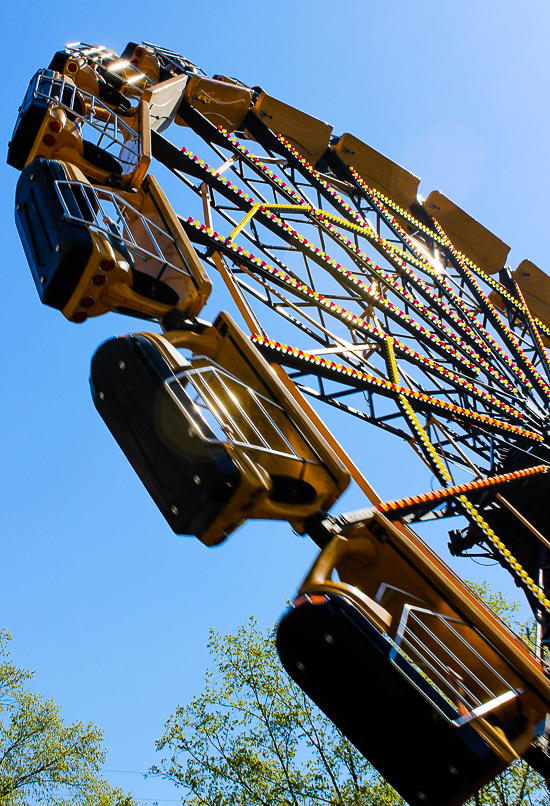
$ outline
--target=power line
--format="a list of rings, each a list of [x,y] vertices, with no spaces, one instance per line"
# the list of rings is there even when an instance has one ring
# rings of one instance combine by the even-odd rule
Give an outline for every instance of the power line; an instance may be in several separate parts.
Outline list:
[[[135,795],[132,796],[136,799],[135,800],[155,803],[168,802],[175,802],[180,803],[182,799],[170,799],[150,797],[148,798],[139,797]],[[140,771],[116,770],[101,768],[100,772],[113,773],[134,774],[143,775],[147,774]]]
[[[168,802],[181,803],[181,799],[171,799],[151,797],[142,797],[135,795],[132,792],[132,797],[139,802],[150,802],[154,803]],[[68,799],[74,796],[69,793],[56,793],[56,796],[61,798]]]

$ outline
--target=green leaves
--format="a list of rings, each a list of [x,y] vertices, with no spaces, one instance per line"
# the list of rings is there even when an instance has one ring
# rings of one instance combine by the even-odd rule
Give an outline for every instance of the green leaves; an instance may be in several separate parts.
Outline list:
[[[168,778],[185,788],[189,795],[185,802],[191,806],[271,806],[276,803],[297,806],[395,806],[404,803],[348,741],[287,676],[280,665],[274,645],[274,634],[261,634],[253,618],[234,635],[222,636],[212,632],[209,647],[215,663],[207,674],[205,690],[186,707],[180,706],[167,723],[164,736],[156,746],[168,754],[150,773]]]
[[[521,761],[514,764],[483,789],[477,796],[468,802],[468,806],[550,806],[550,796],[539,775],[532,770],[525,762]]]
[[[26,803],[30,797],[43,804],[71,806],[135,806],[134,801],[118,789],[113,789],[97,772],[105,760],[105,751],[101,748],[102,733],[95,725],[78,722],[65,726],[55,703],[27,690],[24,683],[32,677],[32,673],[18,668],[8,660],[7,644],[10,639],[8,632],[0,631],[0,711],[0,803],[15,806]]]

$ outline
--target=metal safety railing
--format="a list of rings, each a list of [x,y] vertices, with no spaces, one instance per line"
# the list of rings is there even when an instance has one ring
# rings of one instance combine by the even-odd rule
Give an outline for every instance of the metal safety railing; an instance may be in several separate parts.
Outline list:
[[[180,391],[183,386],[191,400],[196,414],[195,425],[203,438],[210,441],[227,442],[248,452],[262,452],[297,461],[303,464],[318,465],[317,461],[304,459],[293,447],[276,421],[289,418],[282,406],[262,395],[209,359],[194,357],[193,362],[208,360],[208,365],[186,369],[164,383],[178,405],[182,407]]]
[[[396,661],[399,655],[413,665],[458,712],[458,717],[453,719],[442,709],[437,697],[431,698],[423,688],[411,680],[417,689],[437,710],[446,720],[458,727],[474,719],[488,714],[521,694],[521,690],[515,688],[511,680],[507,680],[455,627],[461,626],[471,629],[467,624],[459,619],[444,615],[422,607],[405,604],[390,654],[391,661],[402,674],[403,670]],[[437,632],[425,622],[435,620]]]
[[[39,70],[32,80],[19,113],[14,132],[18,127],[21,119],[30,103],[35,99],[45,101],[65,110],[82,133],[85,126],[87,138],[98,147],[112,155],[120,164],[124,173],[129,173],[137,167],[142,156],[141,135],[95,96],[79,88],[71,81],[66,80],[64,76],[57,76],[52,70]]]
[[[154,223],[113,191],[97,188],[92,185],[70,180],[56,180],[55,187],[66,219],[84,224],[89,229],[104,234],[111,244],[132,262],[135,256],[147,261],[152,260],[161,264],[158,270],[158,276],[168,268],[185,275],[190,275],[185,258],[181,251],[177,241],[167,230]],[[182,265],[175,265],[166,258],[166,243],[181,257]],[[164,241],[164,248],[159,244],[159,240]]]
[[[154,51],[158,59],[159,55],[165,62],[166,64],[170,64],[183,73],[195,74],[198,73],[206,76],[205,72],[193,62],[177,53],[168,49],[159,46],[155,44],[143,41],[143,46],[150,48]]]

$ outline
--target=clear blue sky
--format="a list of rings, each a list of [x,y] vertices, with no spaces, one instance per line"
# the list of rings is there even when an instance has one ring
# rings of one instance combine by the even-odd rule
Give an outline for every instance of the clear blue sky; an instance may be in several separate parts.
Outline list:
[[[99,343],[114,334],[136,330],[136,322],[111,314],[78,327],[70,324],[56,311],[40,305],[13,222],[13,199],[17,173],[0,161],[4,255],[1,283],[2,392],[0,402],[2,540],[0,596],[0,624],[13,632],[12,656],[17,663],[36,670],[35,688],[62,704],[65,720],[92,720],[105,730],[109,770],[145,771],[155,760],[154,742],[174,708],[202,690],[208,630],[232,631],[254,613],[265,627],[274,622],[297,587],[316,550],[284,525],[249,524],[218,549],[208,550],[192,538],[174,537],[95,411],[88,390],[89,359]],[[121,50],[128,41],[148,40],[182,53],[211,73],[235,75],[331,123],[336,132],[350,131],[422,178],[420,192],[440,189],[510,245],[512,267],[527,257],[548,272],[546,228],[550,219],[548,139],[550,116],[549,0],[434,2],[350,0],[345,5],[319,0],[162,2],[68,4],[57,0],[3,2],[3,104],[0,139],[6,146],[29,79],[67,42],[82,40]],[[355,421],[322,412],[381,495],[387,499],[428,489],[430,481],[410,451]],[[179,798],[176,789],[161,781],[141,781],[138,775],[108,773],[111,781],[152,800]],[[461,560],[453,566],[462,576],[490,583],[515,597],[515,586],[503,572]],[[429,537],[446,558],[446,524],[438,524]],[[341,503],[344,510],[364,504],[353,488]],[[213,319],[219,309],[215,295],[202,316]],[[184,193],[171,201],[178,212],[187,215]]]

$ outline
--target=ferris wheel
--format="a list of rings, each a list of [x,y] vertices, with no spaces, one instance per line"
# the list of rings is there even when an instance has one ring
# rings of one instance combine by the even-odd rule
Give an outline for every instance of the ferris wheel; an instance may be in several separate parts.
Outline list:
[[[209,76],[185,57],[149,43],[130,43],[121,56],[106,48],[77,43],[69,46],[34,76],[21,107],[7,161],[21,171],[16,194],[16,221],[41,299],[75,323],[115,310],[162,325],[162,333],[145,332],[106,342],[93,357],[91,382],[95,405],[175,532],[195,535],[208,545],[220,543],[247,518],[281,518],[312,537],[322,550],[279,632],[279,652],[288,671],[410,803],[458,803],[519,756],[547,775],[544,718],[550,707],[545,658],[550,638],[550,534],[544,505],[549,492],[550,280],[526,260],[513,273],[505,264],[509,247],[439,192],[418,198],[418,179],[350,133],[334,134],[331,126],[233,77]],[[498,561],[523,589],[538,621],[537,658],[528,654],[411,531],[410,523],[463,515],[466,528],[449,533],[452,555],[485,555]],[[340,410],[359,428],[375,426],[404,441],[434,475],[440,489],[383,503],[308,402],[309,398]],[[434,726],[419,752],[433,758],[431,782],[419,779],[415,757],[398,773],[388,748],[401,697],[409,702],[416,721],[430,716]],[[244,330],[224,311],[210,324],[199,317],[213,285],[225,287]],[[366,509],[339,516],[328,514],[352,477],[368,498]],[[150,168],[160,162],[181,184],[176,213]],[[357,696],[373,657],[385,659],[367,678],[381,705]],[[350,671],[347,692],[325,681]],[[320,657],[326,671],[310,671]],[[370,719],[377,731],[364,731]]]

